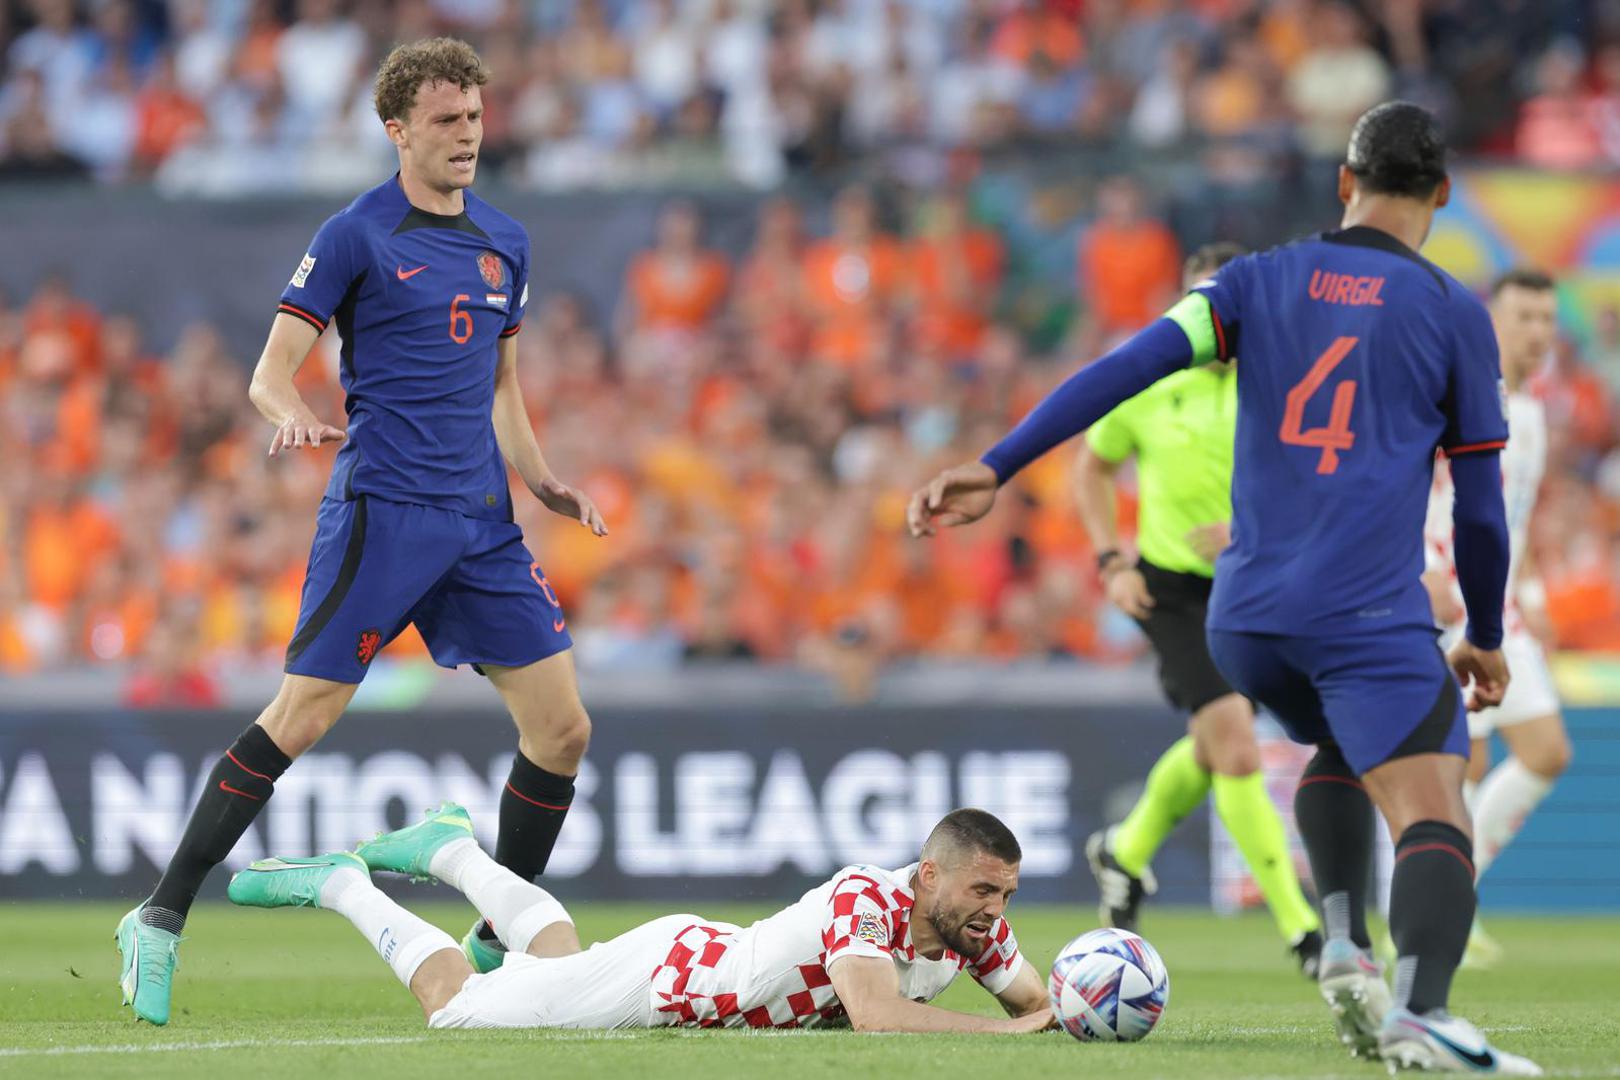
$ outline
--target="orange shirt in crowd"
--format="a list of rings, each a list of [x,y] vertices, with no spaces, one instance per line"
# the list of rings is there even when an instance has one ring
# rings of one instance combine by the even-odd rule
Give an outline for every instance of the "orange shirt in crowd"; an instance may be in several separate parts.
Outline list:
[[[912,273],[918,301],[914,330],[919,341],[955,357],[975,351],[989,325],[989,311],[1000,281],[1004,250],[998,236],[990,230],[974,229],[955,236],[920,239],[912,247]]]
[[[1161,221],[1143,220],[1122,227],[1099,221],[1081,237],[1079,256],[1080,288],[1089,301],[1104,332],[1134,331],[1159,316],[1175,295],[1181,276],[1179,247],[1171,231]]]
[[[647,251],[632,260],[626,287],[634,303],[639,329],[696,331],[707,325],[718,313],[728,288],[729,270],[725,259],[717,253],[701,252],[688,262],[666,259],[656,251]]]
[[[23,327],[24,338],[55,333],[63,334],[70,343],[74,372],[87,375],[96,369],[100,351],[100,317],[89,305],[71,300],[62,311],[44,310],[37,304],[30,307],[24,316]]]
[[[1081,33],[1078,20],[1057,11],[1023,9],[1005,18],[992,36],[990,48],[994,56],[1022,67],[1027,66],[1033,53],[1039,50],[1061,67],[1067,67],[1079,61],[1084,49],[1084,39]]]
[[[114,523],[88,501],[80,501],[65,509],[45,506],[36,507],[29,515],[24,527],[22,545],[25,582],[29,597],[35,602],[60,611],[79,595],[86,580],[91,562],[116,552],[119,534]]]
[[[136,97],[136,137],[133,153],[136,160],[154,166],[206,128],[207,118],[201,106],[181,92],[171,88],[149,88]]]
[[[862,247],[846,245],[832,238],[809,246],[804,257],[804,283],[815,326],[812,351],[815,357],[844,366],[858,366],[875,357],[881,344],[884,322],[906,281],[906,260],[902,247],[890,237],[878,237]]]

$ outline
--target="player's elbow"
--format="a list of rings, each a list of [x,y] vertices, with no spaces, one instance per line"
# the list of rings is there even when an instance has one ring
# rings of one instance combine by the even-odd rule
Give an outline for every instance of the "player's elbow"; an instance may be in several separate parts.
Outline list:
[[[888,1011],[883,1009],[877,1003],[864,1001],[845,1004],[852,1030],[859,1032],[877,1032],[894,1030],[893,1020]]]

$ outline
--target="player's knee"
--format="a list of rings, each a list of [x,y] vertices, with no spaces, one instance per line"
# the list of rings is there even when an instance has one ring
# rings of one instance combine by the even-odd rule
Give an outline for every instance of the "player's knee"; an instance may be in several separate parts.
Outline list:
[[[583,705],[577,699],[565,706],[553,706],[532,717],[515,716],[520,732],[520,750],[531,760],[553,771],[573,773],[588,748],[592,729],[590,718]]]
[[[1226,695],[1200,709],[1193,719],[1194,739],[1211,771],[1226,776],[1248,776],[1261,768],[1260,754],[1253,730],[1253,716],[1247,702],[1238,695]]]
[[[1566,772],[1573,759],[1573,749],[1567,737],[1560,730],[1558,737],[1539,743],[1532,749],[1521,757],[1521,761],[1530,771],[1547,780],[1556,779]]]

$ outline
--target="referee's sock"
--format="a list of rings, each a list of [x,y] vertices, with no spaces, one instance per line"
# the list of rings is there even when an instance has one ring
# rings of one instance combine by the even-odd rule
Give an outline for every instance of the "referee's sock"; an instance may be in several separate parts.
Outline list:
[[[1374,851],[1375,817],[1373,802],[1335,743],[1322,743],[1301,777],[1294,801],[1296,821],[1310,861],[1313,879],[1322,904],[1325,936],[1329,939],[1347,937],[1364,950],[1371,948],[1366,922],[1366,898]]]
[[[269,800],[276,781],[291,764],[291,759],[277,747],[264,728],[251,723],[214,766],[189,820],[181,840],[150,899],[142,906],[141,922],[178,934],[206,875],[226,857]]]
[[[1271,912],[1282,937],[1291,945],[1305,934],[1320,927],[1317,915],[1302,891],[1289,850],[1284,825],[1267,791],[1263,773],[1257,771],[1246,776],[1214,775],[1212,784],[1215,810],[1243,857]]]
[[[1192,737],[1184,736],[1172,745],[1159,759],[1149,773],[1142,795],[1124,821],[1114,829],[1110,841],[1110,851],[1119,866],[1133,876],[1140,877],[1165,839],[1178,823],[1203,802],[1211,787],[1211,774],[1196,762]]]

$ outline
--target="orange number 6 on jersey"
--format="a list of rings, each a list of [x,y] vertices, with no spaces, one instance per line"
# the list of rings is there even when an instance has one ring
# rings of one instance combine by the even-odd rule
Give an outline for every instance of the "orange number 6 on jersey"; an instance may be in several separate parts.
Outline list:
[[[453,299],[450,309],[449,337],[458,344],[463,344],[469,341],[473,334],[474,327],[471,313],[459,308],[459,304],[470,299],[469,294],[457,294]]]
[[[1318,358],[1302,380],[1289,391],[1279,437],[1284,444],[1321,448],[1322,453],[1316,469],[1318,474],[1334,474],[1339,464],[1338,452],[1350,450],[1354,442],[1354,435],[1349,426],[1357,385],[1356,380],[1346,379],[1335,387],[1328,426],[1302,430],[1303,415],[1306,404],[1359,341],[1354,337],[1339,337]]]

